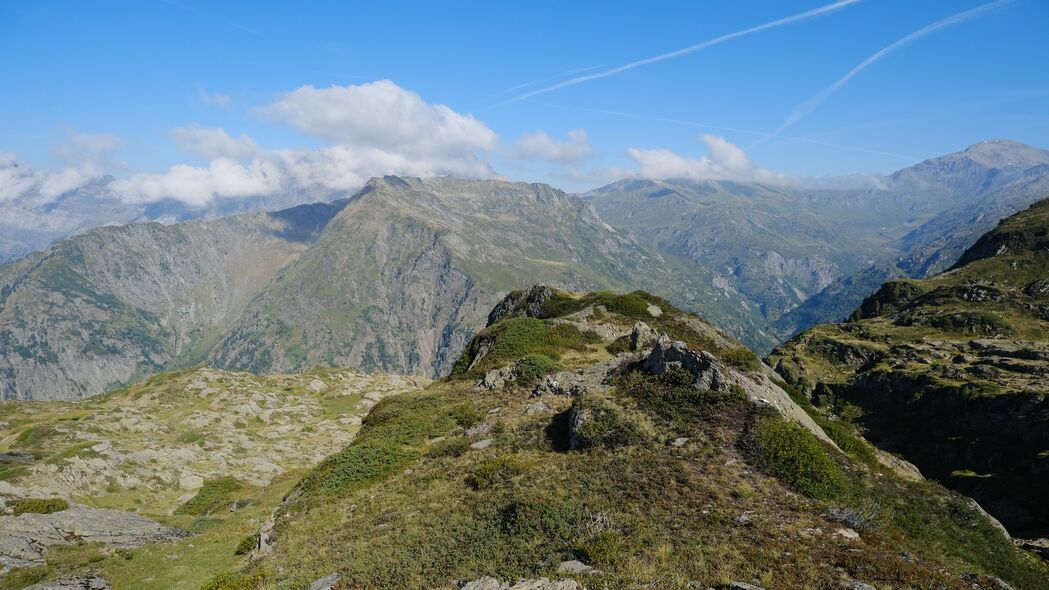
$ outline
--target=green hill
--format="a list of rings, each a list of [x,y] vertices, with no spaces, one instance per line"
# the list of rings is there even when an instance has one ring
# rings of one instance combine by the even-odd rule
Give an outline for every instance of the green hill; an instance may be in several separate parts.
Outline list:
[[[898,453],[919,466],[923,473],[973,497],[1017,535],[1036,537],[1049,535],[1049,509],[1043,493],[1049,486],[1049,236],[1049,200],[1006,219],[978,240],[951,269],[927,279],[890,281],[865,300],[845,323],[816,326],[775,350],[768,360],[785,379],[810,395],[826,412],[848,417],[881,447]]]

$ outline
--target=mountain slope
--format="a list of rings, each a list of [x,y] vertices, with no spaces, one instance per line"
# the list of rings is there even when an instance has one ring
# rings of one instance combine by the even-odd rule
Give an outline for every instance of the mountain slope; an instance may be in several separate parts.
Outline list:
[[[603,222],[585,202],[545,185],[441,178],[423,179],[389,177],[373,180],[332,220],[312,248],[276,278],[273,284],[252,303],[210,359],[219,366],[264,371],[298,371],[319,364],[431,375],[446,374],[467,341],[500,295],[534,278],[566,288],[633,288],[660,284],[687,301],[689,285],[699,282],[695,276],[674,283],[675,266]]]
[[[835,445],[775,381],[771,370],[717,329],[645,293],[567,293],[539,287],[512,294],[491,313],[490,324],[473,339],[451,377],[418,392],[387,399],[372,410],[354,442],[318,465],[303,478],[263,530],[252,557],[213,579],[213,588],[306,587],[322,579],[354,588],[498,588],[501,580],[527,580],[518,588],[751,588],[805,588],[867,587],[1005,588],[998,576],[1023,589],[1047,588],[1049,569],[1018,550],[972,503],[933,484],[900,477],[840,423],[820,418],[834,433]]]
[[[0,340],[5,354],[0,355],[0,399],[72,399],[95,394],[172,366],[185,366],[200,361],[226,325],[231,324],[250,300],[267,285],[275,273],[295,259],[339,208],[339,204],[303,206],[277,213],[261,213],[165,226],[153,223],[100,228],[68,240],[0,268]]]
[[[974,497],[1018,536],[1044,536],[1049,533],[1049,513],[1041,493],[1049,484],[1049,269],[1049,201],[1043,201],[1007,219],[977,241],[950,270],[926,279],[890,281],[865,301],[846,323],[814,327],[774,351],[768,359],[787,380],[836,413],[851,414],[873,441],[910,459],[926,474]]]
[[[705,269],[732,300],[724,304],[729,316],[741,316],[751,305],[761,312],[750,316],[757,333],[735,332],[761,351],[814,324],[842,319],[884,280],[896,276],[922,277],[948,268],[969,245],[1001,219],[1041,199],[1049,188],[1049,151],[1003,139],[978,143],[959,152],[927,160],[888,176],[806,180],[776,184],[681,180],[632,180],[618,182],[583,195],[608,222],[627,229],[664,254],[680,256]]]

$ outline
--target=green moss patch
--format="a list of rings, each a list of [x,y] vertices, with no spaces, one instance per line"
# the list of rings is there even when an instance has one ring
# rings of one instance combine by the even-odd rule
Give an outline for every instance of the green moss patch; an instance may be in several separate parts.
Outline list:
[[[176,509],[175,513],[191,515],[204,516],[220,510],[226,507],[236,500],[237,493],[243,490],[245,484],[231,477],[221,477],[213,479],[206,480],[195,496]]]

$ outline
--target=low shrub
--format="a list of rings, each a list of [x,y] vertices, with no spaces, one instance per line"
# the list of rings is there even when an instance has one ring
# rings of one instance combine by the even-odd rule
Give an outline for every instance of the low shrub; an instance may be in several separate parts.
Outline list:
[[[821,443],[811,432],[768,410],[757,417],[744,437],[744,449],[765,471],[805,494],[818,499],[831,499],[837,497],[845,491],[846,485],[845,475]]]
[[[692,385],[693,376],[685,369],[673,369],[661,375],[653,375],[638,371],[628,372],[616,383],[617,391],[636,400],[639,408],[655,417],[661,422],[678,432],[690,430],[702,422],[713,421],[742,423],[742,418],[749,406],[749,400],[744,392],[735,387],[720,391],[700,389]]]
[[[741,346],[732,348],[720,353],[720,358],[731,366],[744,371],[754,371],[760,368],[761,362],[757,355],[745,347]]]
[[[514,369],[518,382],[522,385],[527,386],[537,384],[544,376],[558,371],[561,367],[560,363],[555,359],[549,356],[542,354],[528,354],[517,362]]]
[[[0,578],[0,590],[21,590],[45,580],[50,576],[51,572],[49,568],[45,566],[33,566],[35,567],[14,568],[10,570]]]
[[[20,432],[11,446],[13,448],[28,448],[37,447],[50,438],[54,436],[57,432],[52,426],[45,424],[39,424],[27,428]]]
[[[629,334],[618,338],[606,346],[606,350],[613,355],[631,351],[631,342]]]
[[[234,554],[240,556],[249,554],[257,547],[259,538],[258,535],[253,533],[242,538],[238,543],[234,551]]]
[[[572,436],[572,446],[581,449],[590,449],[599,448],[610,449],[641,444],[648,440],[649,436],[640,416],[626,410],[610,400],[592,396],[575,399],[572,408],[572,416],[581,415],[586,416],[575,429]]]
[[[302,480],[301,487],[304,496],[342,493],[363,487],[380,480],[402,468],[420,456],[418,451],[392,441],[376,438],[372,438],[353,443],[341,451],[325,459]]]
[[[187,501],[176,509],[175,513],[199,516],[205,516],[226,507],[235,500],[234,495],[242,490],[243,484],[234,478],[230,477],[221,477],[213,479],[206,480],[195,496]]]
[[[261,571],[256,571],[249,574],[245,574],[230,572],[225,572],[217,574],[202,586],[200,590],[256,590],[262,586],[268,578],[265,572]]]
[[[66,500],[58,498],[27,498],[15,501],[12,505],[13,514],[18,515],[28,513],[45,514],[49,514],[69,509],[70,505]]]
[[[463,428],[469,428],[483,421],[484,416],[477,408],[470,404],[459,404],[451,408],[449,412],[451,418],[457,425]]]
[[[445,457],[457,457],[466,453],[470,449],[471,439],[464,437],[453,437],[438,442],[431,446],[427,451],[427,456],[436,458]]]
[[[467,477],[467,484],[475,490],[482,490],[510,482],[515,478],[529,471],[532,467],[531,463],[517,455],[503,455],[481,463]]]

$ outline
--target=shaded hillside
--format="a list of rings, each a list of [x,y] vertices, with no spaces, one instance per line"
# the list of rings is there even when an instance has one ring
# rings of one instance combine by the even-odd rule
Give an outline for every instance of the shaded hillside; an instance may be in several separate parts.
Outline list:
[[[1003,221],[969,248],[952,269],[927,279],[890,281],[864,302],[845,323],[814,327],[774,351],[768,359],[785,378],[810,394],[817,403],[836,414],[849,416],[881,447],[897,452],[917,464],[922,472],[974,497],[1018,536],[1044,536],[1049,533],[1049,511],[1042,492],[1049,487],[1049,201],[1043,201]]]
[[[489,325],[475,336],[450,377],[419,392],[384,400],[371,411],[354,443],[324,460],[302,479],[261,533],[252,556],[213,580],[211,588],[306,587],[321,579],[353,588],[499,588],[501,580],[528,580],[527,588],[725,588],[737,581],[767,588],[901,587],[1004,588],[999,577],[1022,589],[1046,588],[1047,567],[1016,549],[995,525],[964,498],[917,478],[902,462],[878,454],[843,423],[819,416],[816,424],[756,357],[707,323],[645,293],[570,293],[540,287],[513,293],[490,314]]]

